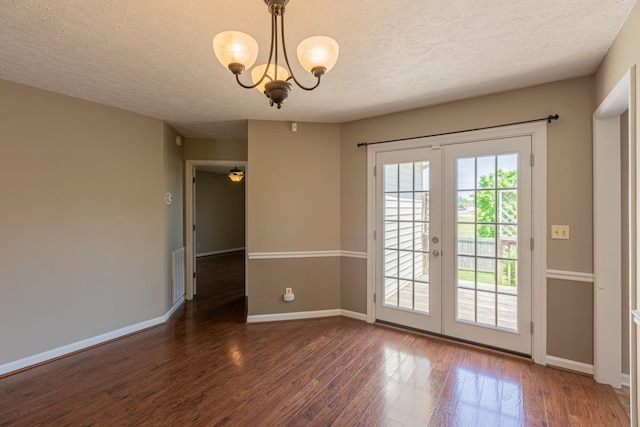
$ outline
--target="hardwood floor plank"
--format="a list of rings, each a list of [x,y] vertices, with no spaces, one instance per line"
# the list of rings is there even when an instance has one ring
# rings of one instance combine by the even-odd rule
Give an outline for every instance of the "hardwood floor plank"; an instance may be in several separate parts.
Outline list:
[[[0,426],[240,426],[461,426],[555,426],[586,425],[621,426],[630,422],[611,388],[594,382],[592,378],[535,365],[525,360],[478,349],[427,336],[366,323],[342,317],[261,324],[244,324],[244,253],[198,258],[198,296],[185,304],[168,323],[11,376],[0,379]]]

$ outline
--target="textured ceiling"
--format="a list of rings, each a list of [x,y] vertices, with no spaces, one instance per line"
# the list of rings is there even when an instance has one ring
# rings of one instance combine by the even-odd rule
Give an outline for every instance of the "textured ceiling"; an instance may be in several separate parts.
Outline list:
[[[167,121],[186,137],[246,138],[246,119],[325,122],[342,122],[480,95],[594,73],[636,0],[472,0],[324,1],[291,0],[285,13],[286,39],[290,55],[295,57],[295,46],[306,37],[323,34],[335,38],[341,46],[338,62],[313,93],[295,88],[281,110],[269,107],[267,98],[256,90],[241,89],[235,82],[233,75],[219,64],[212,51],[211,40],[220,31],[234,29],[251,34],[262,48],[257,63],[267,62],[270,22],[264,0],[1,0],[0,5],[0,78],[129,110]],[[315,79],[298,68],[301,80],[310,84]],[[248,82],[249,72],[241,76]]]

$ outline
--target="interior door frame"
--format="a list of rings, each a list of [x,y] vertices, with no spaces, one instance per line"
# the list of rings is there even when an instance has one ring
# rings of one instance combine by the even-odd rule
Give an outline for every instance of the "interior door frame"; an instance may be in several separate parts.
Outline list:
[[[636,201],[638,152],[635,148],[635,135],[632,128],[636,116],[634,95],[635,93],[635,67],[632,67],[622,78],[597,108],[593,115],[593,144],[594,262],[594,362],[593,370],[594,378],[597,382],[608,384],[616,388],[621,387],[621,320],[619,316],[609,316],[613,312],[619,312],[621,303],[621,196],[621,182],[619,174],[613,174],[609,171],[619,171],[621,159],[621,134],[620,117],[627,109],[629,113],[629,141],[629,206],[630,212],[629,237],[629,302],[631,311],[637,308],[636,295],[637,271],[636,256],[638,249],[637,231],[636,227],[639,210],[635,206]],[[637,391],[635,376],[638,368],[635,360],[636,352],[636,325],[630,321],[630,340],[631,418],[635,424],[637,417],[634,401]]]
[[[532,321],[534,325],[532,337],[532,359],[539,364],[546,365],[547,313],[546,268],[546,244],[547,219],[546,215],[547,197],[547,122],[537,122],[437,136],[406,140],[367,146],[367,322],[374,323],[376,319],[374,298],[375,293],[376,263],[376,195],[375,176],[376,154],[380,152],[439,146],[521,136],[531,136],[532,150],[535,162],[532,172],[532,234],[534,241],[534,248],[532,252]]]
[[[248,165],[248,161],[218,160],[185,160],[185,186],[184,190],[185,194],[185,272],[186,276],[185,289],[185,299],[189,300],[193,299],[195,263],[196,254],[193,248],[194,244],[193,236],[195,196],[193,193],[193,180],[196,174],[195,171],[197,166],[224,166],[232,168],[236,166],[243,166],[245,170],[245,206],[247,206]],[[245,251],[245,297],[248,296],[248,284],[249,280],[248,271],[247,251]],[[248,231],[248,218],[247,211],[245,208],[245,248],[247,247]]]

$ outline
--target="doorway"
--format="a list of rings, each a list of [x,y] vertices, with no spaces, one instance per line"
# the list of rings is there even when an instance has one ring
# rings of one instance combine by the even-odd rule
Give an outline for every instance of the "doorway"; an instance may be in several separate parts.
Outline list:
[[[197,229],[198,225],[196,219],[197,208],[196,203],[197,187],[198,183],[196,179],[197,170],[207,171],[218,174],[219,179],[227,179],[223,174],[228,174],[230,170],[237,167],[245,172],[244,185],[244,203],[246,207],[246,183],[248,179],[246,175],[247,167],[247,161],[219,161],[187,160],[185,170],[185,209],[186,261],[185,266],[187,278],[185,289],[185,299],[190,300],[197,294],[197,281],[196,258],[199,252],[198,248]],[[242,255],[244,262],[244,295],[247,296],[247,285],[248,281],[246,251]],[[247,232],[247,215],[243,213],[244,239],[243,248],[238,247],[230,248],[236,251],[246,248]],[[219,249],[212,251],[204,251],[206,255],[222,255],[224,250]],[[215,201],[218,207],[225,207],[225,200]]]
[[[531,237],[531,138],[526,136],[495,140],[471,142],[438,147],[384,152],[376,156],[377,181],[377,229],[382,230],[377,252],[379,263],[376,294],[381,295],[376,306],[377,319],[529,355],[531,351],[531,251],[529,245]]]
[[[537,363],[546,364],[546,123],[537,123],[397,142],[368,147],[368,156],[372,171],[368,181],[370,237],[368,241],[368,290],[371,300],[368,306],[367,320],[391,323],[532,356]]]

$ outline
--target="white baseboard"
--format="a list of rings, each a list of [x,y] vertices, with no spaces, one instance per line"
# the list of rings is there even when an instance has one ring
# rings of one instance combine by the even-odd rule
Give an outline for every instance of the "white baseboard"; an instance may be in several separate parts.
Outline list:
[[[575,361],[561,358],[553,356],[547,355],[546,358],[547,365],[554,366],[586,374],[593,375],[593,365]]]
[[[173,314],[184,302],[184,296],[168,311],[164,315],[145,321],[96,336],[79,341],[18,360],[0,365],[0,375],[4,375],[16,371],[20,370],[89,348],[133,333],[141,331],[166,322]]]
[[[358,320],[365,321],[365,323],[367,319],[367,315],[363,313],[360,313],[342,309],[341,311],[341,315],[347,317],[352,318]]]
[[[206,252],[202,253],[198,253],[196,254],[196,258],[201,257],[214,255],[218,255],[235,252],[241,251],[245,251],[245,247],[241,247],[239,248],[234,248],[215,251]]]
[[[330,310],[324,310],[300,312],[282,313],[258,315],[251,315],[247,317],[247,323],[253,323],[268,322],[292,320],[308,319],[326,317],[343,316],[359,320],[366,321],[366,314],[346,310],[336,309],[332,309]]]
[[[629,374],[621,373],[621,383],[623,386],[630,387],[631,382],[630,381],[630,376]]]
[[[294,320],[326,317],[339,316],[342,314],[340,309],[334,309],[330,310],[325,310],[301,312],[279,313],[274,314],[252,315],[247,316],[247,323],[271,322],[276,321]]]

